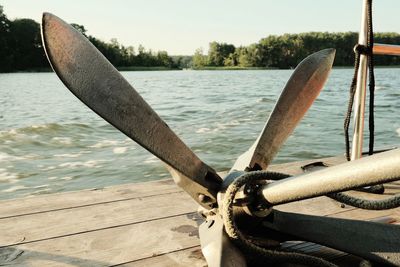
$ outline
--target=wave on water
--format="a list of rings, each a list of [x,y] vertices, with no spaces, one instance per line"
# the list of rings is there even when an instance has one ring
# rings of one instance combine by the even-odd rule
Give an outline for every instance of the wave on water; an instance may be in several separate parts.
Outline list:
[[[66,176],[61,178],[60,179],[60,180],[69,181],[74,179],[74,178],[70,176]]]
[[[74,130],[91,129],[92,127],[86,124],[78,123],[69,123],[65,124],[55,123],[49,123],[47,124],[37,125],[33,125],[25,127],[7,130],[5,131],[0,131],[0,138],[4,136],[16,135],[21,134],[42,134],[46,133],[63,132],[73,129]]]
[[[275,99],[271,99],[266,97],[263,97],[256,100],[257,103],[275,103],[276,100]]]
[[[150,157],[143,161],[143,163],[147,164],[151,164],[158,163],[160,161],[157,157],[153,156],[150,156]]]
[[[119,141],[115,140],[103,140],[93,145],[89,146],[89,148],[103,148],[115,146],[119,144]]]
[[[18,175],[15,173],[8,172],[6,169],[2,168],[0,168],[0,182],[17,183],[18,181]]]
[[[81,151],[80,153],[76,153],[64,154],[55,154],[54,157],[65,158],[76,158],[82,156],[80,155],[84,155],[83,154]]]
[[[70,137],[54,137],[50,140],[54,143],[60,144],[63,145],[71,145],[72,143],[72,138]]]
[[[23,157],[15,156],[2,152],[0,152],[0,162],[5,161],[14,161],[26,159]],[[1,168],[0,171],[2,170]]]
[[[8,188],[1,191],[1,192],[6,193],[11,193],[22,190],[29,189],[28,187],[21,185],[15,185],[17,186],[12,186]]]
[[[195,132],[198,133],[207,133],[211,131],[211,129],[206,127],[204,127],[199,129]]]
[[[67,162],[59,164],[58,166],[64,168],[77,168],[81,167],[94,168],[98,168],[102,166],[98,164],[104,160],[87,160],[89,161],[81,162]]]
[[[66,124],[54,123],[48,123],[50,124],[37,125],[0,131],[0,145],[3,144],[9,147],[15,147],[15,145],[28,146],[30,145],[35,146],[58,146],[73,145],[73,138],[80,139],[85,134],[89,136],[93,133],[93,128],[85,124],[75,123]]]
[[[230,128],[241,125],[241,122],[237,120],[233,120],[225,123],[217,123],[214,128],[205,127],[199,128],[197,131],[196,129],[196,133],[202,134],[203,133],[214,133]]]
[[[126,153],[126,152],[128,149],[128,147],[116,147],[113,149],[113,153],[116,154],[122,154]]]
[[[375,86],[375,90],[384,90],[389,88],[386,86]]]
[[[396,131],[399,137],[400,137],[400,128],[396,129]]]

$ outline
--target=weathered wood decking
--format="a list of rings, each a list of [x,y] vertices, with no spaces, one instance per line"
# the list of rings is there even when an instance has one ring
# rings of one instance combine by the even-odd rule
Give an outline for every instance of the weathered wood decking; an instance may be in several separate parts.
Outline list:
[[[200,251],[197,227],[202,221],[196,213],[197,207],[196,203],[170,180],[163,180],[153,182],[122,185],[106,188],[31,197],[13,200],[0,201],[0,266],[122,266],[126,267],[139,266],[207,266]],[[281,210],[346,218],[356,218],[366,220],[379,219],[389,216],[395,221],[400,219],[400,209],[385,211],[364,211],[342,205],[328,198],[321,197],[314,199],[278,206]],[[349,257],[344,253],[324,248],[313,243],[288,243],[287,246],[323,256],[342,265],[353,265],[357,258]],[[284,164],[273,166],[271,170],[280,171],[292,174],[302,172],[300,166],[312,161],[293,164]],[[386,187],[386,195],[400,190],[400,183],[393,183]],[[322,160],[328,164],[336,164],[344,159],[339,157]]]

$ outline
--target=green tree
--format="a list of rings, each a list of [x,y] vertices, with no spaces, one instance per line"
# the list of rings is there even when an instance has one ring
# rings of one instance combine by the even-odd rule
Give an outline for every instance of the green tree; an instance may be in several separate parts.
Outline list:
[[[261,39],[258,45],[260,50],[261,62],[262,66],[267,67],[276,67],[279,65],[279,61],[281,56],[281,50],[280,48],[281,42],[278,36],[274,35],[272,35],[265,38]]]
[[[169,67],[169,68],[173,67],[173,61],[171,57],[169,56],[167,52],[163,51],[159,51],[158,53],[157,51],[157,59],[158,63],[160,66]]]
[[[72,28],[73,27],[80,32],[80,33],[86,37],[88,37],[86,33],[87,33],[87,31],[83,25],[80,25],[75,23],[71,23]]]
[[[238,65],[237,54],[235,53],[231,53],[225,58],[224,59],[224,66],[236,66]]]
[[[40,30],[40,25],[33,20],[29,19],[16,19],[10,23],[11,42],[13,49],[12,53],[13,55],[13,66],[15,70],[26,70],[44,67],[48,65],[47,60],[45,58],[44,50],[42,46]]]
[[[195,52],[192,60],[192,64],[193,68],[201,68],[205,66],[207,66],[207,55],[206,57],[203,53],[203,49],[201,48],[197,48]]]
[[[5,14],[0,4],[0,72],[27,70],[48,67],[50,66],[45,56],[44,50],[42,46],[40,32],[40,25],[36,22],[30,19],[18,19],[10,21]],[[73,23],[72,26],[89,39],[97,48],[113,65],[118,67],[133,66],[162,66],[170,68],[178,66],[170,56],[164,50],[156,53],[150,50],[146,51],[144,47],[140,45],[136,55],[134,47],[130,46],[126,47],[119,43],[117,39],[113,38],[109,42],[105,42],[93,36],[87,34],[87,31],[83,25]],[[185,58],[187,64],[188,59]]]
[[[10,33],[10,22],[7,17],[4,13],[3,8],[4,7],[0,5],[0,72],[7,72],[12,70],[13,69],[12,64],[13,66],[13,54],[11,50],[10,41],[11,38]]]
[[[236,52],[238,56],[237,55],[238,66],[243,67],[252,67],[253,65],[253,59],[250,53],[249,52],[247,47],[239,47]]]
[[[171,57],[173,61],[173,67],[179,69],[186,69],[192,67],[192,56],[171,56]]]
[[[110,42],[105,42],[93,36],[87,34],[87,29],[82,25],[74,23],[70,24],[88,38],[113,65],[118,67],[129,66],[162,66],[170,68],[201,68],[207,66],[227,66],[260,67],[292,68],[308,55],[322,49],[331,47],[336,48],[335,66],[352,66],[354,62],[354,54],[352,50],[358,39],[358,33],[352,32],[337,33],[319,32],[312,32],[296,34],[273,35],[265,37],[257,43],[236,48],[231,44],[214,42],[210,43],[208,54],[204,54],[202,49],[197,49],[193,56],[170,56],[164,51],[154,52],[146,49],[140,44],[137,49],[131,46],[126,47],[119,43],[117,39],[111,39]],[[0,5],[0,72],[27,70],[49,67],[41,41],[39,23],[29,19],[23,19],[9,20],[4,12],[3,6]],[[376,43],[400,44],[400,33],[374,33]],[[375,56],[375,65],[400,65],[400,57]]]
[[[235,52],[235,46],[231,44],[223,43],[212,42],[209,44],[208,59],[208,64],[212,66],[223,66],[224,64],[224,59],[228,57],[229,55],[230,54]]]

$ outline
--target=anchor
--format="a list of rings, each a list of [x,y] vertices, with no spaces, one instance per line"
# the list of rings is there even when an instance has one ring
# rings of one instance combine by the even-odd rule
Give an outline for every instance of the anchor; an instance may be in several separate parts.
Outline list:
[[[381,264],[400,265],[400,226],[380,223],[315,216],[280,211],[274,208],[278,205],[399,180],[400,174],[400,149],[390,150],[330,167],[326,167],[301,175],[290,177],[286,174],[269,172],[268,168],[275,156],[317,97],[329,75],[334,59],[335,49],[324,49],[307,57],[297,66],[283,90],[261,133],[250,149],[238,158],[226,177],[220,177],[214,169],[198,158],[156,113],[101,53],[80,33],[63,20],[49,13],[44,13],[42,25],[43,42],[48,59],[54,71],[69,90],[97,114],[165,163],[176,184],[188,193],[199,205],[204,221],[199,228],[202,251],[209,266],[254,266],[267,263],[274,265],[288,263],[318,266],[336,266],[331,263],[317,257],[279,249],[279,243],[288,240],[306,240],[355,255]]]

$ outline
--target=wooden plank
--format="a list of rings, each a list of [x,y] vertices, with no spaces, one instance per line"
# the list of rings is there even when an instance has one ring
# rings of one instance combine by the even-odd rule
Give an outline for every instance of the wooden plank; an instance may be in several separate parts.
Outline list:
[[[23,243],[69,235],[123,225],[136,223],[196,211],[198,205],[184,192],[173,193],[141,198],[137,198],[123,201],[114,202],[54,211],[38,213],[22,216],[6,218],[0,220],[0,227],[2,234],[0,237],[0,246],[9,246],[15,244]],[[307,200],[302,202],[290,203],[276,208],[290,212],[299,212],[316,215],[324,215],[338,213],[344,210],[339,203],[325,197]],[[44,221],[47,226],[43,227]]]
[[[346,160],[344,156],[337,156],[333,157],[329,157],[320,159],[313,159],[287,163],[272,165],[268,168],[268,171],[280,172],[292,175],[297,175],[303,173],[304,171],[301,167],[316,163],[322,162],[324,165],[328,166],[332,166],[346,162]],[[311,166],[310,165],[307,171],[317,170],[319,167],[317,163],[315,167]]]
[[[196,203],[188,197],[186,193],[182,192],[174,193],[142,198],[138,198],[122,201],[75,208],[71,209],[40,213],[18,217],[5,218],[0,220],[0,227],[1,231],[0,240],[0,246],[6,246],[69,235],[73,235],[85,232],[101,229],[136,223],[194,212],[197,208]]]
[[[153,181],[144,183],[126,184],[103,188],[91,189],[74,192],[59,193],[46,195],[28,197],[17,199],[0,201],[0,218],[4,218],[23,215],[77,207],[97,204],[100,203],[106,203],[155,195],[183,191],[174,184],[173,179],[168,179],[166,180]]]
[[[10,217],[58,210],[93,205],[101,203],[106,203],[126,200],[135,198],[182,191],[180,188],[175,185],[172,179],[165,179],[163,180],[131,184],[125,184],[102,188],[97,188],[73,192],[68,192],[28,197],[17,199],[0,201],[0,219]],[[301,166],[317,161],[323,161],[329,165],[336,164],[343,161],[345,157],[332,157],[328,158],[315,160],[307,160],[299,162],[281,164],[271,166],[269,170],[283,172],[293,175],[298,174],[302,172]],[[223,176],[227,173],[224,172],[219,174]]]
[[[188,214],[162,219],[96,231],[35,242],[27,243],[9,247],[0,248],[0,265],[27,266],[95,266],[97,267],[114,265],[137,261],[165,254],[172,251],[178,251],[188,248],[192,248],[199,245],[198,234],[198,218],[192,214]],[[195,264],[197,258],[193,258]]]
[[[197,228],[197,220],[192,218],[188,223],[188,217],[178,216],[177,217],[109,229],[65,237],[24,244],[0,249],[0,265],[11,264],[15,266],[120,266],[128,267],[137,266],[189,266],[205,266],[204,260],[201,256],[198,245]],[[299,242],[295,249],[301,251],[324,257],[334,261],[346,262],[345,266],[355,266],[347,262],[356,262],[353,257],[342,257],[346,254],[307,242]],[[164,231],[159,231],[160,227]]]
[[[324,216],[332,214],[340,213],[345,211],[355,209],[355,208],[350,206],[344,205],[327,197],[319,197],[290,203],[276,206],[273,208],[275,209],[287,212],[291,212],[302,213],[310,215],[315,215]]]
[[[169,253],[162,255],[148,258],[123,264],[119,265],[114,265],[120,267],[144,267],[152,266],[175,267],[185,267],[189,266],[194,267],[203,267],[208,266],[202,254],[200,246],[195,246],[195,247],[182,250],[175,252]]]
[[[119,265],[127,267],[134,266],[205,266],[204,259],[199,256],[197,225],[202,221],[192,212],[198,208],[195,202],[170,180],[165,180],[145,183],[124,185],[97,190],[90,190],[41,196],[9,201],[0,201],[0,237],[0,250],[0,266],[8,264],[15,266],[102,266]],[[387,216],[399,216],[398,210],[373,212],[363,211],[341,204],[326,197],[313,199],[277,206],[279,210],[298,212],[315,215],[329,215],[341,218],[358,218],[369,219]],[[293,175],[304,172],[299,166],[320,160],[309,160],[271,167],[270,170],[285,172]],[[299,249],[325,254],[331,257],[338,257],[323,249],[318,249],[317,246],[304,243]],[[344,157],[335,157],[321,160],[330,166],[344,161]],[[400,183],[389,184],[386,196],[400,191]]]

